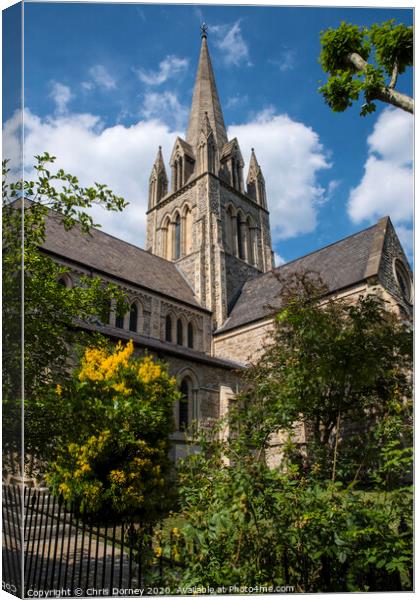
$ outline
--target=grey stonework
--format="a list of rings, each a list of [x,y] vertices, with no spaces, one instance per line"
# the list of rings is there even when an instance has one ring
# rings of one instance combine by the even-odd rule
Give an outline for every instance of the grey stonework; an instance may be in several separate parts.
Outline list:
[[[136,301],[140,307],[139,331],[129,332],[129,319],[126,314],[123,329],[116,328],[113,313],[109,324],[86,324],[85,328],[99,331],[114,341],[133,339],[137,352],[148,352],[166,362],[170,372],[180,383],[185,376],[191,384],[190,417],[205,426],[226,413],[230,401],[240,387],[242,371],[246,364],[257,359],[269,341],[273,310],[279,303],[282,293],[281,277],[304,271],[316,272],[322,277],[332,295],[353,298],[365,293],[381,293],[406,316],[411,316],[411,273],[408,262],[391,222],[386,218],[356,234],[274,269],[269,214],[263,173],[253,149],[245,186],[242,157],[238,140],[228,140],[206,40],[204,34],[186,140],[176,138],[170,160],[171,178],[169,182],[162,153],[159,147],[150,179],[146,251],[92,228],[90,236],[83,235],[77,226],[65,233],[57,215],[51,211],[47,218],[45,252],[71,269],[67,284],[76,286],[80,275],[97,276],[120,287],[131,302]],[[184,327],[183,344],[166,341],[166,316],[171,315],[173,328],[180,318]],[[188,451],[185,434],[178,430],[174,435],[174,459]],[[193,324],[194,349],[187,348],[186,325]],[[406,284],[404,294],[396,272],[396,264]],[[180,410],[178,406],[174,408],[175,423]]]
[[[411,269],[406,256],[393,226],[389,218],[386,221],[386,229],[378,274],[378,281],[396,300],[398,304],[403,310],[406,316],[412,319],[413,313],[413,305],[404,295],[397,279],[396,272],[396,262],[400,260],[411,280],[412,276]]]
[[[225,253],[226,282],[226,295],[229,309],[230,307],[231,309],[238,298],[243,286],[245,282],[256,277],[262,273],[259,270],[240,259],[230,254]]]
[[[154,205],[149,202],[147,233],[147,249],[173,261],[190,284],[198,301],[213,313],[214,328],[221,327],[228,317],[229,307],[242,286],[250,276],[270,270],[273,266],[268,212],[266,208],[264,188],[264,205],[257,201],[260,196],[246,196],[243,177],[243,161],[237,139],[228,141],[205,35],[203,35],[202,45],[186,141],[177,137],[171,158],[172,174],[172,192],[164,197]],[[183,215],[188,208],[192,213],[191,231],[187,231],[185,222],[181,222],[181,235],[180,250],[176,250],[176,219],[178,214]],[[253,171],[258,170],[260,186],[264,186],[262,174],[253,153]],[[237,238],[235,254],[239,257],[233,269],[232,245],[236,234]],[[234,224],[231,214],[238,215],[237,233],[231,231]],[[185,166],[187,159],[194,162],[194,166],[186,173]],[[159,150],[158,155],[159,169],[163,172],[162,157]],[[157,170],[156,160],[152,170],[151,182]],[[185,239],[188,237],[192,242],[187,249]],[[202,163],[203,155],[208,158]]]

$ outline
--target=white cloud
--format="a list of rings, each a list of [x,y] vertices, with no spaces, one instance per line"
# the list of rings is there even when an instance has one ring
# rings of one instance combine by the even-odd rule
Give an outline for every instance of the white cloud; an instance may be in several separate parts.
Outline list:
[[[85,81],[81,83],[81,87],[85,90],[87,91],[91,91],[94,87],[94,83],[91,81]]]
[[[399,109],[390,108],[382,111],[374,127],[373,133],[368,137],[368,144],[370,152],[382,155],[385,159],[390,160],[399,165],[411,165],[413,158],[413,129],[414,123],[411,115]]]
[[[116,88],[116,81],[111,75],[107,69],[102,65],[94,65],[89,71],[90,75],[91,75],[94,82],[100,87],[102,87],[108,90]]]
[[[331,200],[336,189],[340,186],[341,182],[342,181],[333,179],[331,180],[330,180],[327,186],[327,188],[325,196],[325,202],[327,202]]]
[[[402,240],[409,253],[413,243],[408,240],[412,235],[412,225],[414,194],[413,183],[413,117],[399,109],[386,108],[379,116],[375,124],[373,132],[368,138],[368,157],[365,163],[363,176],[359,184],[351,190],[347,207],[348,213],[353,222],[358,224],[364,221],[371,223],[388,214],[401,235]]]
[[[92,90],[96,86],[103,89],[107,90],[116,89],[116,80],[108,71],[105,66],[99,64],[95,65],[89,69],[90,80],[86,81],[81,84],[84,89],[88,91]]]
[[[286,263],[286,261],[282,256],[277,253],[274,253],[274,259],[275,267],[277,267],[282,265]]]
[[[239,94],[234,95],[236,96],[232,96],[227,99],[226,104],[226,108],[232,108],[240,106],[246,104],[248,101],[248,95],[246,94],[241,95]]]
[[[269,59],[268,62],[276,66],[280,72],[285,72],[293,69],[296,65],[296,51],[289,49],[284,49],[280,54],[278,59]]]
[[[59,82],[53,81],[51,84],[51,89],[50,96],[56,104],[56,112],[60,114],[64,114],[67,110],[67,106],[72,97],[71,91],[69,87]]]
[[[245,159],[249,158],[251,147],[255,147],[256,156],[261,166],[266,183],[273,240],[284,239],[312,231],[316,228],[318,207],[326,198],[326,191],[317,181],[318,172],[330,167],[325,150],[320,142],[317,134],[308,126],[292,120],[286,115],[275,115],[272,110],[266,110],[249,123],[229,127],[229,138],[237,137]],[[246,173],[248,166],[244,167]]]
[[[396,232],[399,238],[402,245],[410,258],[412,257],[414,248],[414,235],[412,227],[409,227],[404,225],[396,226]]]
[[[159,67],[157,71],[145,71],[141,69],[137,69],[136,72],[140,80],[144,83],[151,86],[159,85],[167,81],[168,79],[177,77],[187,69],[189,63],[188,59],[169,55],[159,63]]]
[[[22,141],[23,119],[21,110],[17,110],[10,119],[5,122],[3,126],[2,145],[2,158],[10,160],[9,161],[8,167],[15,177],[19,177],[22,167]]]
[[[175,113],[176,121],[183,110],[175,95],[149,95],[144,105],[142,120],[131,126],[117,125],[105,127],[98,116],[90,114],[67,114],[41,118],[26,110],[25,115],[25,159],[27,168],[31,167],[33,155],[47,151],[57,157],[57,165],[76,175],[85,186],[95,181],[108,184],[113,191],[131,203],[122,215],[95,209],[95,219],[103,225],[104,230],[138,245],[144,245],[149,174],[157,151],[157,146],[161,144],[167,165],[177,135],[183,136],[183,130],[175,124],[168,126],[164,121],[164,114]],[[286,115],[277,115],[268,109],[247,123],[229,128],[229,138],[237,136],[245,158],[249,160],[251,147],[255,147],[266,181],[271,223],[274,241],[313,231],[317,222],[317,212],[326,195],[326,190],[316,181],[319,172],[329,167],[325,151],[316,133],[310,128],[291,119]],[[18,157],[19,119],[16,117],[5,124],[5,138],[9,139],[9,146]]]
[[[33,155],[47,151],[58,158],[53,168],[62,168],[78,177],[82,185],[90,185],[96,182],[105,183],[117,194],[124,197],[131,204],[121,213],[110,213],[97,207],[92,212],[96,221],[101,224],[104,231],[140,246],[144,246],[148,189],[148,180],[157,151],[158,145],[162,145],[164,158],[168,161],[176,136],[181,135],[181,131],[171,130],[159,120],[141,121],[129,127],[118,125],[111,127],[104,127],[99,117],[89,114],[58,115],[43,119],[26,110],[24,115],[25,121],[25,165],[28,176],[33,164]],[[5,147],[18,153],[19,119],[16,115],[5,124],[4,131]]]
[[[231,26],[225,24],[209,26],[209,30],[215,37],[215,44],[222,53],[224,62],[228,65],[239,66],[245,64],[248,66],[252,66],[249,57],[249,49],[242,35],[239,20]]]
[[[158,119],[163,122],[168,123],[176,129],[181,129],[185,128],[188,114],[188,108],[180,103],[176,94],[170,91],[166,91],[161,93],[153,92],[149,92],[144,95],[143,102],[140,112],[141,116],[146,119]]]

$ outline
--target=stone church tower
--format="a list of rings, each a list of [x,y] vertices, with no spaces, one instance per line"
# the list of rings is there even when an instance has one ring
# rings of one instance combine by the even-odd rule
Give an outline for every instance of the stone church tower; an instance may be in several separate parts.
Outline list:
[[[228,139],[207,44],[207,34],[203,26],[201,49],[186,139],[177,138],[170,158],[171,186],[168,192],[168,179],[160,147],[153,167],[149,184],[149,202],[147,216],[147,250],[175,263],[193,288],[197,300],[205,307],[213,312],[214,327],[218,328],[226,321],[230,309],[246,280],[273,269],[273,257],[264,178],[253,149],[245,188],[243,169],[244,163],[237,138]]]

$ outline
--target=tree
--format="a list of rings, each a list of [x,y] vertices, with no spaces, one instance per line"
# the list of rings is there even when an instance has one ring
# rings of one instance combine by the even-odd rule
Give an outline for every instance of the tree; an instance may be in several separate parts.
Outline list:
[[[414,113],[414,102],[412,98],[394,89],[399,75],[403,74],[407,68],[413,65],[413,27],[395,23],[394,19],[378,25],[374,24],[371,28],[361,27],[344,22],[336,29],[331,28],[321,33],[321,48],[320,61],[323,69],[329,76],[327,83],[319,88],[326,102],[334,112],[343,112],[362,96],[365,100],[360,111],[363,116],[374,111],[376,107],[375,101],[378,100],[392,105],[411,113]],[[372,60],[368,61],[373,53]]]
[[[283,305],[277,316],[271,342],[261,358],[246,374],[246,390],[235,399],[227,422],[220,423],[213,436],[203,435],[201,441],[204,452],[186,459],[180,475],[182,515],[187,522],[183,529],[182,560],[186,562],[183,584],[210,586],[236,585],[258,586],[261,592],[266,586],[293,585],[295,590],[307,592],[411,589],[412,547],[411,428],[411,332],[375,294],[361,297],[353,303],[335,299],[321,299],[326,290],[312,275],[302,274],[282,283]],[[281,431],[281,453],[276,456],[279,466],[271,468],[269,462],[273,457],[273,443]],[[227,428],[229,439],[222,439]],[[300,437],[304,429],[306,442]]]
[[[94,222],[86,210],[96,204],[113,211],[122,211],[126,203],[104,185],[96,184],[90,188],[81,186],[76,177],[61,170],[52,173],[50,166],[56,159],[46,153],[36,157],[35,179],[9,182],[7,161],[3,162],[2,198],[3,202],[3,384],[5,441],[10,450],[19,453],[21,446],[20,400],[25,397],[25,451],[33,454],[48,453],[51,446],[49,435],[49,415],[34,412],[37,398],[42,397],[51,386],[68,380],[75,357],[75,346],[84,345],[91,336],[85,335],[80,327],[83,323],[106,319],[111,300],[115,300],[119,311],[124,309],[124,299],[116,286],[103,284],[98,277],[81,277],[74,287],[69,288],[60,284],[60,278],[69,270],[43,253],[41,248],[45,238],[45,220],[49,210],[55,210],[65,230],[78,226],[87,236]],[[22,332],[22,316],[25,327]]]
[[[52,490],[83,511],[103,517],[135,516],[143,525],[158,520],[173,501],[172,489],[173,471],[168,455],[170,443],[169,436],[173,429],[173,404],[180,396],[176,386],[176,380],[170,377],[164,365],[146,355],[141,358],[134,357],[134,346],[132,340],[125,345],[90,347],[85,350],[80,367],[74,371],[70,381],[51,390],[47,396],[39,400],[40,407],[56,417],[50,427],[55,443],[55,460],[48,467],[47,480]]]

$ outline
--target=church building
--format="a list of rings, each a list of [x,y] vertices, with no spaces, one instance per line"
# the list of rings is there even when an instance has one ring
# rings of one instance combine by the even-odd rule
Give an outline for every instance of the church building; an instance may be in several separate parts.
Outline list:
[[[109,324],[94,327],[115,341],[132,339],[139,352],[146,350],[167,363],[170,371],[177,379],[183,398],[175,408],[174,459],[183,456],[187,450],[186,429],[196,419],[205,426],[227,412],[230,400],[238,390],[243,369],[263,348],[273,322],[273,308],[281,295],[281,284],[277,276],[307,270],[319,273],[333,295],[343,297],[365,294],[373,290],[384,295],[403,316],[409,318],[412,312],[412,277],[409,264],[389,218],[385,217],[373,226],[282,266],[274,268],[269,216],[270,202],[275,204],[276,198],[267,198],[263,169],[252,149],[248,172],[244,174],[244,163],[239,140],[228,138],[209,53],[206,33],[203,28],[200,55],[187,131],[184,139],[176,138],[167,169],[160,146],[149,179],[146,249],[142,249],[94,228],[88,237],[76,227],[65,233],[56,214],[51,213],[47,220],[47,233],[43,251],[71,270],[62,280],[65,285],[74,286],[81,275],[99,276],[105,281],[117,284],[129,298],[130,310],[125,316],[119,316],[111,309]]]

